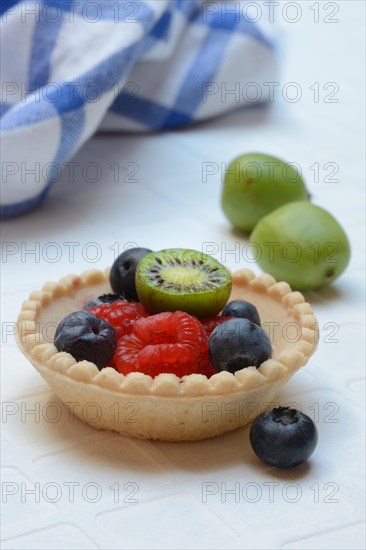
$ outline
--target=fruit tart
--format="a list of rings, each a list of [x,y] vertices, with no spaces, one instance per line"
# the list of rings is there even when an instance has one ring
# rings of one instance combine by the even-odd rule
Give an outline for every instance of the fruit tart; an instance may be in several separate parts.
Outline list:
[[[66,276],[56,283],[46,283],[41,291],[34,291],[23,304],[18,320],[17,341],[20,349],[72,413],[95,428],[114,430],[128,437],[174,441],[195,440],[219,435],[243,426],[268,408],[279,390],[299,368],[305,365],[316,348],[318,334],[316,320],[311,308],[300,292],[293,292],[286,282],[277,282],[268,273],[257,277],[249,269],[240,269],[232,274],[214,258],[194,250],[172,249],[155,252],[145,249],[131,249],[117,258],[111,269]]]

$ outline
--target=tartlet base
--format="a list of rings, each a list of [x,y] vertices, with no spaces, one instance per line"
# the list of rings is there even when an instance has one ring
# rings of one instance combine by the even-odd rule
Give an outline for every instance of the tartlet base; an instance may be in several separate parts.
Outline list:
[[[255,276],[250,270],[242,269],[233,274],[233,287],[230,300],[240,298],[253,302],[259,310],[263,327],[270,335],[273,347],[273,356],[258,368],[250,367],[234,373],[221,372],[209,378],[196,374],[180,378],[172,374],[162,374],[154,378],[140,373],[123,375],[110,368],[99,371],[95,364],[85,361],[77,362],[70,354],[58,352],[52,342],[56,326],[66,314],[79,309],[91,297],[110,291],[109,282],[109,271],[88,271],[80,276],[72,275],[63,278],[57,283],[47,283],[41,291],[33,292],[23,306],[18,319],[17,342],[20,349],[73,414],[95,428],[114,430],[128,437],[174,441],[195,440],[219,435],[243,426],[269,407],[279,390],[299,368],[305,365],[316,348],[318,337],[317,322],[310,306],[299,292],[293,292],[287,283],[278,283],[269,275]]]

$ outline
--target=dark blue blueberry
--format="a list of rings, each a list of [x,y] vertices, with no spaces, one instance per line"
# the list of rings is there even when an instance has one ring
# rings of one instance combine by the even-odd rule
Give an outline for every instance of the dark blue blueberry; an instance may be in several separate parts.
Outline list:
[[[225,317],[235,317],[248,319],[259,326],[261,326],[260,318],[256,307],[252,303],[242,300],[235,300],[228,303],[223,310],[221,315]]]
[[[124,295],[127,300],[132,301],[138,301],[135,283],[135,277],[137,265],[140,259],[152,250],[144,248],[133,248],[125,251],[116,259],[112,266],[110,274],[110,282],[113,292]]]
[[[267,360],[271,354],[271,344],[268,336],[259,326],[247,319],[236,318],[224,322],[217,326],[212,333],[209,339],[209,356],[214,367],[219,371],[228,371],[232,373],[243,368],[251,366],[259,367],[261,363]]]
[[[99,370],[105,368],[113,357],[117,344],[114,328],[106,321],[87,311],[77,311],[66,316],[59,325],[56,331],[54,341],[57,350],[69,353],[78,361],[86,360],[96,364]]]
[[[253,423],[250,432],[250,441],[254,452],[261,460],[270,465],[280,468],[291,468],[299,465],[303,463],[311,456],[317,445],[318,437],[316,426],[310,417],[295,409],[287,407],[277,407],[271,411],[260,414]]]
[[[125,300],[123,296],[122,295],[112,294],[104,294],[104,295],[94,298],[86,303],[83,307],[83,309],[91,308],[103,304],[110,304],[116,301],[123,300]]]

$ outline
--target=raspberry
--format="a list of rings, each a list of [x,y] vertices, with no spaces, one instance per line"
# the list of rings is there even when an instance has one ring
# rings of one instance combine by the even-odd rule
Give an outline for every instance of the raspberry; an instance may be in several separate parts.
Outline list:
[[[114,361],[117,368],[121,373],[126,374],[133,372],[141,372],[153,377],[161,373],[173,373],[180,377],[199,372],[203,368],[207,368],[206,363],[202,364],[204,360],[208,361],[208,348],[207,337],[200,322],[196,318],[177,310],[176,312],[166,312],[137,320],[132,327],[131,334],[120,339],[114,357]]]
[[[132,303],[119,300],[109,304],[101,304],[87,309],[92,313],[110,323],[115,329],[117,341],[118,339],[131,333],[133,325],[137,320],[148,315],[142,305],[138,303]]]
[[[207,358],[203,358],[200,360],[199,367],[197,371],[198,374],[202,374],[206,376],[209,378],[213,375],[218,373],[218,372],[212,365],[208,357]]]
[[[201,320],[201,324],[202,324],[206,333],[207,337],[209,337],[215,328],[222,323],[231,319],[235,317],[229,317],[215,316],[217,317],[212,317],[204,319]]]

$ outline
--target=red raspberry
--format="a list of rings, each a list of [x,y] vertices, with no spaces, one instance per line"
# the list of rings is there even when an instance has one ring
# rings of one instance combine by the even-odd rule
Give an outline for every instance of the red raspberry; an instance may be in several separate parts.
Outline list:
[[[141,304],[118,300],[110,304],[102,304],[87,309],[92,313],[101,318],[109,322],[115,329],[117,341],[122,337],[131,333],[134,322],[139,319],[148,315],[148,314]]]
[[[119,342],[114,357],[114,361],[117,368],[121,373],[126,374],[133,372],[141,372],[153,377],[161,373],[175,373],[178,377],[199,372],[202,360],[208,358],[208,348],[207,337],[200,322],[196,318],[178,310],[177,312],[165,312],[135,321],[131,334],[122,338]]]
[[[209,378],[213,375],[218,373],[218,371],[214,368],[209,360],[208,356],[207,358],[200,359],[199,368],[197,371],[198,374],[202,374],[206,376]]]
[[[207,318],[201,320],[201,324],[202,324],[207,335],[208,338],[216,327],[217,326],[224,322],[234,318],[235,317],[229,317],[217,316],[215,317]]]

